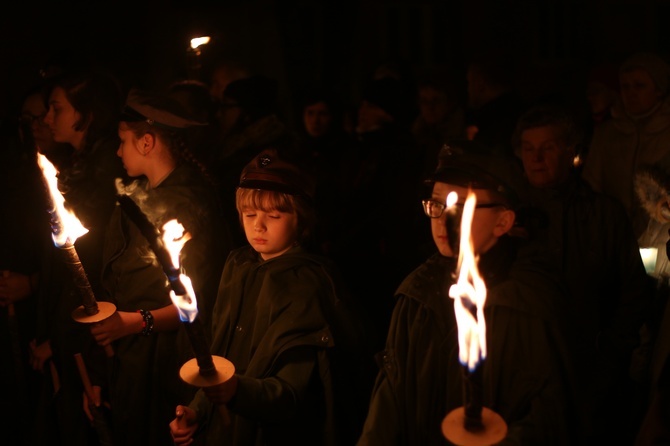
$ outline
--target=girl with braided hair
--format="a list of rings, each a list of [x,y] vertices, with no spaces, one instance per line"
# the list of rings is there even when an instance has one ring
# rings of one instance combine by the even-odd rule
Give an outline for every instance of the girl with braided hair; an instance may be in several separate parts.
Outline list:
[[[109,370],[107,395],[111,406],[115,443],[127,445],[162,445],[172,443],[165,425],[173,416],[175,404],[196,390],[180,381],[179,373],[180,366],[193,356],[176,308],[172,303],[168,281],[147,240],[139,228],[121,207],[117,205],[108,227],[104,255],[103,284],[107,299],[116,305],[117,311],[107,319],[92,326],[91,333],[100,345],[113,345],[115,352],[113,366]],[[188,130],[202,124],[189,117],[178,102],[166,96],[138,90],[130,90],[117,132],[121,141],[117,152],[132,182],[117,181],[118,193],[130,197],[156,229],[161,230],[166,222],[176,219],[191,236],[182,249],[180,261],[183,272],[191,278],[198,303],[199,317],[207,328],[223,264],[231,245],[227,225],[222,220],[215,191],[201,164],[197,162],[188,145]]]

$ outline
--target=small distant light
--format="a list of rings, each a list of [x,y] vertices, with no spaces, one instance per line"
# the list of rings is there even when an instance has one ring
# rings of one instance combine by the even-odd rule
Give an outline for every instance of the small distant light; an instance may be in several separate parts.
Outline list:
[[[198,37],[191,39],[191,48],[196,50],[199,46],[207,44],[211,41],[209,36],[201,36],[203,37]]]
[[[573,159],[573,166],[576,167],[580,167],[583,163],[583,161],[580,155],[578,153]]]

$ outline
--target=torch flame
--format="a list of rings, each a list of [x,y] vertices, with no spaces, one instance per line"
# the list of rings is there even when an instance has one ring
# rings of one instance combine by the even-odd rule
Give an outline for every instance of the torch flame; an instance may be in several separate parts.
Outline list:
[[[450,209],[457,202],[458,198],[458,194],[454,191],[453,191],[448,194],[445,202],[447,210],[448,209]]]
[[[56,246],[60,248],[68,244],[73,244],[80,237],[89,231],[81,223],[74,213],[66,209],[64,205],[64,198],[57,186],[57,171],[51,162],[42,154],[38,152],[38,164],[41,170],[50,194],[53,208],[50,212],[52,216],[52,238]]]
[[[207,44],[211,41],[209,36],[203,36],[201,37],[192,38],[190,42],[191,48],[195,50],[196,49],[200,46],[203,45]]]
[[[184,233],[184,228],[178,221],[173,219],[165,223],[163,227],[163,240],[167,249],[171,256],[173,266],[178,269],[180,265],[179,257],[182,249],[185,244],[190,238],[189,232]],[[180,280],[187,292],[186,295],[179,296],[172,290],[170,294],[173,303],[178,309],[181,321],[186,322],[193,322],[198,314],[197,302],[191,280],[186,274],[179,274]]]
[[[461,224],[461,234],[458,267],[459,274],[457,282],[450,287],[449,296],[455,299],[454,306],[458,328],[459,350],[459,361],[472,372],[480,361],[486,358],[486,327],[484,317],[484,307],[487,292],[485,284],[478,271],[471,234],[471,227],[476,201],[475,194],[470,190],[464,206]]]

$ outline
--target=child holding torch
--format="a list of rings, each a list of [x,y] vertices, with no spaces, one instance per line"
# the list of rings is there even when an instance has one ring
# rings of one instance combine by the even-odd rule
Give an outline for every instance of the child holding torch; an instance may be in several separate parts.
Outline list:
[[[192,357],[191,347],[181,325],[177,309],[172,302],[168,280],[142,229],[123,206],[116,206],[108,227],[104,255],[103,283],[107,298],[116,305],[117,311],[107,319],[91,326],[91,333],[100,345],[113,345],[115,353],[106,381],[94,378],[94,389],[104,391],[111,404],[112,428],[115,444],[132,445],[164,445],[172,442],[165,424],[173,416],[175,403],[192,396],[195,390],[180,380],[179,370],[183,362]],[[230,249],[227,226],[222,222],[217,198],[203,168],[194,158],[188,148],[188,129],[202,125],[187,114],[179,103],[163,94],[133,89],[128,95],[118,128],[118,134],[121,142],[117,152],[132,182],[116,181],[120,202],[129,197],[158,232],[169,220],[177,220],[190,236],[181,253],[181,266],[191,279],[200,307],[201,320],[207,324],[225,257]]]
[[[339,276],[327,260],[308,252],[303,246],[314,226],[314,180],[297,165],[279,157],[275,149],[265,149],[243,169],[236,195],[236,203],[240,220],[249,244],[233,251],[226,261],[214,310],[212,352],[223,356],[235,365],[236,375],[218,386],[203,387],[189,405],[177,405],[175,418],[169,425],[175,444],[182,445],[201,440],[206,444],[248,445],[252,444],[307,445],[350,444],[354,441],[364,416],[356,417],[360,403],[348,398],[367,383],[361,373],[365,358],[356,345],[364,345],[354,314],[347,309]],[[228,424],[216,405],[226,405],[231,418]]]
[[[571,443],[571,416],[567,400],[569,382],[563,372],[568,366],[564,359],[561,319],[562,285],[544,266],[543,258],[535,253],[525,239],[514,236],[518,231],[517,216],[522,194],[523,176],[516,160],[490,155],[472,141],[442,148],[437,168],[427,181],[433,195],[423,201],[424,213],[429,217],[436,252],[406,278],[395,293],[396,302],[384,350],[381,355],[383,363],[374,387],[365,424],[357,445],[448,445],[442,423],[446,416],[459,407],[488,408],[500,415],[508,428],[500,444],[566,445]],[[460,320],[457,325],[456,303],[449,293],[457,278],[460,215],[471,193],[476,198],[471,221],[471,247],[487,292],[484,307],[486,352],[470,375],[463,373],[464,365],[459,357]],[[476,401],[463,397],[473,387]],[[446,198],[454,191],[458,199],[448,203]],[[474,317],[476,308],[468,308]]]

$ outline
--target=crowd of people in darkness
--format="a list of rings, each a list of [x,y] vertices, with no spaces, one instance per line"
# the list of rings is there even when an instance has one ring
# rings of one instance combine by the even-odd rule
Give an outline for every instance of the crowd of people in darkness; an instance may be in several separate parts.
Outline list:
[[[530,64],[497,50],[474,54],[462,65],[417,69],[397,64],[381,64],[361,81],[360,97],[349,100],[338,85],[311,85],[290,93],[298,113],[290,120],[280,99],[278,79],[225,57],[194,79],[176,79],[167,86],[126,83],[110,69],[85,60],[48,59],[38,82],[23,93],[1,128],[0,199],[0,421],[3,444],[20,446],[281,445],[468,445],[471,437],[501,445],[670,445],[670,156],[670,59],[664,54],[639,51],[612,62],[586,64],[573,85],[560,82],[541,91],[525,88]],[[485,328],[480,349],[464,345],[467,318]],[[77,237],[66,230],[71,212],[87,231]],[[47,188],[48,164],[54,169],[57,192]],[[183,232],[168,235],[175,221]],[[93,297],[99,308],[82,307]],[[178,257],[166,255],[176,243]]]

